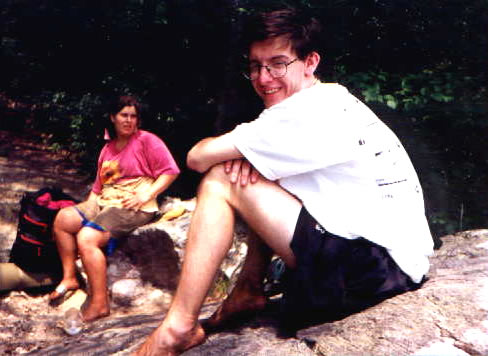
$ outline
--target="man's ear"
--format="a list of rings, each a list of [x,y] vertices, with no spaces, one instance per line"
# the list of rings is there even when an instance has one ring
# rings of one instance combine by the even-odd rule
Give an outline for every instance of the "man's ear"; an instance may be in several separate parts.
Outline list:
[[[115,116],[114,115],[110,115],[110,119],[113,124],[115,120]]]
[[[314,73],[320,61],[320,56],[317,52],[313,51],[307,57],[305,61],[305,71],[307,75],[314,75]]]

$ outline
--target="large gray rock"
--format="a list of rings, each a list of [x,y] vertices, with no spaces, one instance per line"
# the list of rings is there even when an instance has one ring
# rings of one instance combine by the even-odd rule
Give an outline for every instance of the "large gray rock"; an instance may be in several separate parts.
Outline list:
[[[308,355],[488,355],[488,230],[476,230],[443,237],[443,245],[432,258],[432,267],[428,280],[421,289],[394,297],[364,311],[335,322],[325,323],[300,330],[294,338],[279,338],[273,308],[234,329],[210,335],[205,343],[185,353],[185,355]],[[105,355],[109,354],[126,355],[135,350],[158,324],[163,317],[163,313],[153,313],[112,317],[94,323],[86,327],[83,333],[75,337],[64,337],[63,341],[50,346],[41,344],[30,354],[69,355]],[[216,307],[218,303],[205,304],[202,317],[208,316]]]

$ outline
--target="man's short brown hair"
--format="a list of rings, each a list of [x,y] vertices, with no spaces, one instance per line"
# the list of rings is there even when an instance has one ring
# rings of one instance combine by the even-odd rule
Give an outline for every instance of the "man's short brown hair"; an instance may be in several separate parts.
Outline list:
[[[297,54],[298,58],[303,60],[312,52],[317,50],[317,43],[321,27],[319,22],[314,18],[308,16],[304,13],[292,8],[284,9],[260,13],[249,21],[244,32],[244,41],[248,49],[253,42],[284,36],[291,42],[291,47]]]

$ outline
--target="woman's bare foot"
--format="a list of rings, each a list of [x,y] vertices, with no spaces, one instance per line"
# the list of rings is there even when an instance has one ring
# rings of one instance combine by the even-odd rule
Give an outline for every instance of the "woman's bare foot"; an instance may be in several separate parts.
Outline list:
[[[71,278],[67,279],[63,279],[58,285],[54,291],[49,294],[49,302],[53,302],[65,296],[68,292],[77,290],[79,288],[79,284],[77,279],[75,278]]]
[[[245,288],[238,288],[236,287],[229,296],[213,314],[206,320],[202,324],[202,325],[206,332],[216,331],[230,325],[239,320],[247,318],[265,309],[267,303],[267,299],[261,290],[252,292]]]
[[[107,301],[103,303],[95,303],[88,299],[86,303],[82,306],[81,311],[82,317],[84,322],[90,322],[110,315],[110,311],[109,302]]]
[[[163,322],[146,340],[142,346],[132,355],[135,356],[176,356],[187,350],[200,344],[205,340],[205,333],[200,324],[196,324],[194,328],[187,332],[180,333],[166,326]]]

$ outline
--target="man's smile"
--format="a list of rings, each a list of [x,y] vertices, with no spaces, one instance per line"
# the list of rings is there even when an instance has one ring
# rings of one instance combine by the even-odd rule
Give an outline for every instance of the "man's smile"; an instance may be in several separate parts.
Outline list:
[[[279,88],[272,88],[268,89],[263,89],[264,94],[268,95],[273,94],[279,91],[281,89]]]

